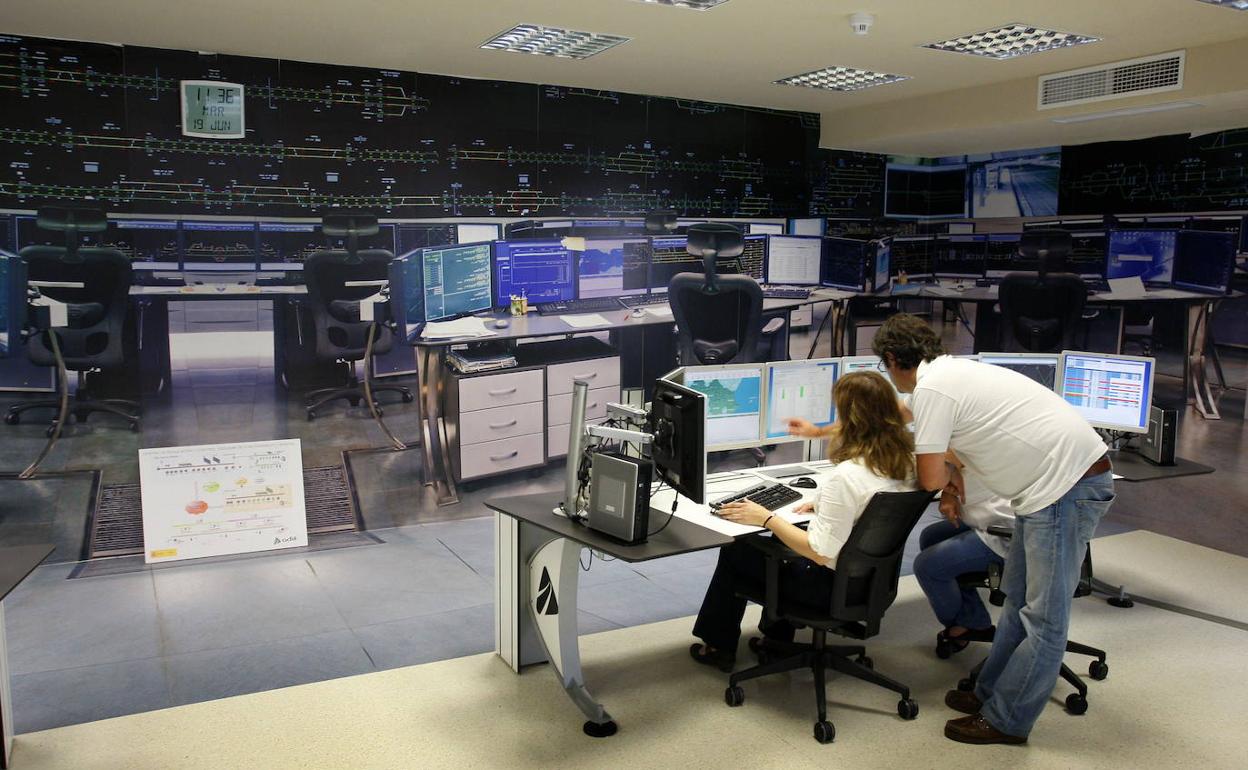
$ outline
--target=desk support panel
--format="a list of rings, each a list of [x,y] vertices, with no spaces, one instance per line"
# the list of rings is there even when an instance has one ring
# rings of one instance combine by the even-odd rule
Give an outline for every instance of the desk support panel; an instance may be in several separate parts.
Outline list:
[[[10,768],[14,724],[12,714],[12,701],[8,665],[4,618],[4,603],[0,600],[0,768]]]

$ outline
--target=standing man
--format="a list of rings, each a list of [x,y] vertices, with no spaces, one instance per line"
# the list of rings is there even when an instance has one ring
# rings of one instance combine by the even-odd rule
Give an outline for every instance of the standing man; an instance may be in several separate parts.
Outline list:
[[[971,469],[992,492],[1009,500],[1017,518],[1001,586],[1007,596],[991,650],[972,693],[953,690],[946,695],[946,705],[969,716],[946,722],[945,737],[967,744],[1025,743],[1055,684],[1065,651],[1071,603],[1089,539],[1114,498],[1111,468],[1104,443],[1080,415],[1058,395],[1017,372],[945,355],[937,335],[919,317],[900,313],[886,320],[872,343],[899,392],[911,394],[918,479],[923,488],[934,491],[949,489],[964,498],[964,486],[955,459]]]

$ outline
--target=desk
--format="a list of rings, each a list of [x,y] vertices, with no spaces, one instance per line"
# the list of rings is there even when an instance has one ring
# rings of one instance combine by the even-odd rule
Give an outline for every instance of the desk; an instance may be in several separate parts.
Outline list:
[[[5,633],[3,600],[15,588],[45,559],[53,552],[54,546],[46,544],[0,548],[0,768],[10,768],[14,724]]]
[[[585,716],[584,732],[598,738],[614,734],[618,726],[587,689],[581,669],[577,625],[577,596],[582,548],[590,548],[627,562],[639,562],[728,545],[737,537],[763,531],[712,517],[707,506],[684,500],[669,524],[645,543],[629,546],[552,513],[562,495],[538,494],[486,501],[486,506],[495,512],[495,651],[517,673],[530,664],[549,662],[569,698]],[[708,477],[708,485],[714,485],[713,498],[757,484],[759,468],[753,471],[722,473]],[[653,500],[651,531],[658,529],[667,519],[673,492]],[[809,519],[789,512],[802,502],[813,501],[818,490],[801,489],[803,500],[781,509],[779,513],[795,523]],[[801,464],[812,469],[828,466],[823,462]]]

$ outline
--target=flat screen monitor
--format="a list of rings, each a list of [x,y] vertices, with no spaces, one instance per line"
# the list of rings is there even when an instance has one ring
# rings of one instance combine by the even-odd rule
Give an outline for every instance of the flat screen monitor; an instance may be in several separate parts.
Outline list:
[[[852,356],[841,358],[841,364],[840,377],[859,371],[872,371],[878,373],[892,384],[891,378],[883,366],[879,357],[872,355],[865,356]]]
[[[0,214],[0,250],[7,251],[16,252],[17,248],[14,241],[13,220],[11,216],[6,214]]]
[[[686,367],[683,380],[684,385],[706,396],[706,444],[708,451],[755,446],[762,442],[762,393],[765,367],[761,364],[739,365]]]
[[[1172,280],[1177,234],[1176,230],[1110,230],[1106,269],[1106,279],[1137,277],[1149,284],[1169,284]]]
[[[184,220],[181,225],[182,245],[182,265],[184,270],[199,272],[255,272],[258,266],[257,224],[250,222],[209,222]]]
[[[821,218],[790,218],[788,221],[788,233],[794,235],[800,235],[821,236],[825,234],[826,221]]]
[[[565,248],[559,240],[493,241],[495,306],[508,306],[511,296],[526,296],[531,304],[573,300],[576,290],[576,254]]]
[[[880,293],[890,290],[891,285],[891,250],[892,238],[886,238],[874,243],[874,268],[873,291]]]
[[[682,235],[655,237],[651,239],[651,257],[649,273],[649,285],[652,291],[665,292],[672,278],[681,272],[692,272],[703,273],[702,260],[689,254],[687,250],[687,238]]]
[[[785,226],[778,223],[749,223],[748,228],[749,234],[764,234],[781,235],[785,234]]]
[[[985,277],[999,279],[1012,272],[1037,272],[1040,266],[1039,260],[1026,257],[1019,253],[1021,233],[994,233],[987,235],[984,248],[985,260]]]
[[[473,222],[464,224],[456,224],[456,244],[467,244],[485,242],[491,242],[499,239],[502,235],[500,225],[493,223],[478,224]]]
[[[936,277],[949,278],[979,278],[984,276],[986,267],[986,258],[987,236],[981,234],[965,235],[937,236],[932,243],[931,262],[932,272]]]
[[[862,241],[848,238],[829,237],[822,239],[821,250],[821,284],[825,286],[860,291],[864,289],[865,275],[866,249],[868,245]]]
[[[1056,354],[1034,353],[1000,353],[987,352],[978,354],[980,362],[1012,370],[1025,376],[1050,390],[1055,390],[1060,356]]]
[[[164,271],[176,271],[180,269],[178,241],[178,224],[176,220],[112,220],[101,245],[116,248],[131,258],[133,270]]]
[[[786,420],[790,418],[803,418],[820,427],[825,427],[835,422],[836,416],[832,391],[839,373],[841,359],[827,358],[768,363],[766,374],[766,399],[765,422],[766,438],[769,443],[806,440],[799,437],[789,435]]]
[[[491,263],[492,243],[425,249],[421,252],[425,317],[425,321],[437,321],[491,309],[493,303],[491,280],[492,276]]]
[[[1152,397],[1155,362],[1153,358],[1093,353],[1064,351],[1061,355],[1058,393],[1080,413],[1094,427],[1126,432],[1143,433],[1147,431]]]
[[[419,337],[424,325],[425,315],[422,254],[419,249],[408,253],[392,261],[389,267],[389,279],[390,307],[393,318],[408,344],[414,344]]]
[[[1072,233],[1072,250],[1067,260],[1067,269],[1086,278],[1104,278],[1106,269],[1107,237],[1105,231],[1085,231]]]
[[[723,260],[717,263],[717,272],[723,274],[739,272],[753,278],[760,283],[764,281],[767,261],[767,236],[763,234],[750,234],[743,237],[743,251],[739,258]]]
[[[933,236],[899,236],[892,239],[891,257],[894,274],[905,272],[908,276],[917,277],[931,274],[930,252],[933,241]]]
[[[327,247],[325,240],[321,233],[317,224],[308,222],[260,222],[259,227],[259,243],[260,269],[267,272],[280,271],[302,270],[303,263],[314,253]]]
[[[707,397],[696,391],[668,380],[658,380],[655,384],[648,420],[649,431],[654,437],[651,447],[651,457],[658,478],[680,494],[700,504],[705,501],[706,455],[705,437]]]
[[[397,228],[395,224],[389,223],[378,223],[378,232],[368,235],[357,236],[357,246],[358,250],[379,249],[391,252],[393,254],[399,252],[399,246],[397,240]],[[349,239],[343,236],[323,236],[328,248],[342,250],[348,249]]]
[[[577,296],[581,298],[626,296],[647,293],[650,262],[650,239],[645,237],[626,237],[622,238],[584,238],[584,251],[579,252]]]
[[[822,238],[811,236],[774,236],[768,236],[768,249],[767,282],[775,285],[816,286],[821,283],[822,253]]]
[[[1212,294],[1225,294],[1230,292],[1236,257],[1238,234],[1229,232],[1179,231],[1173,271],[1173,285],[1177,288]]]
[[[27,313],[26,294],[27,287],[25,263],[17,255],[4,251],[0,251],[0,358],[8,358],[20,347],[21,331],[24,325]]]

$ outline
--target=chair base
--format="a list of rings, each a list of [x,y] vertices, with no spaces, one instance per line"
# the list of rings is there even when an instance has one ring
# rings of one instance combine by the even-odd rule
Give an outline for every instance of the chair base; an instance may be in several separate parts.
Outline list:
[[[342,387],[318,389],[309,393],[305,398],[305,412],[309,421],[314,420],[320,408],[333,401],[341,399],[348,400],[352,406],[357,406],[365,399],[365,395],[362,383],[354,379],[350,384]],[[374,385],[370,388],[375,396],[383,392],[395,392],[400,394],[404,403],[410,403],[414,401],[414,396],[408,387],[393,385]],[[375,401],[378,414],[382,414],[380,403]]]
[[[1082,678],[1063,661],[1059,675],[1077,691],[1066,696],[1065,704],[1068,712],[1074,715],[1083,715],[1088,709],[1087,695],[1088,689]],[[1105,679],[1108,674],[1107,655],[1105,651],[1076,642],[1068,641],[1066,645],[1066,652],[1089,656],[1095,658],[1089,665],[1089,677],[1098,681]],[[969,673],[967,677],[959,681],[958,689],[964,691],[973,691],[980,673],[986,662],[986,658],[978,663]]]
[[[124,399],[93,399],[87,396],[80,397],[76,394],[70,399],[68,414],[80,423],[85,423],[93,412],[103,412],[123,418],[127,421],[130,429],[137,432],[140,427],[140,403]],[[15,404],[8,409],[4,419],[7,424],[14,425],[19,424],[23,413],[36,409],[49,409],[55,412],[60,408],[60,399],[42,399],[40,400]],[[54,432],[57,420],[53,419],[47,430],[49,437]]]

